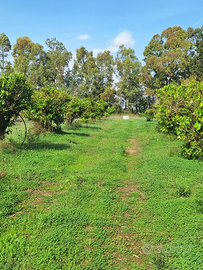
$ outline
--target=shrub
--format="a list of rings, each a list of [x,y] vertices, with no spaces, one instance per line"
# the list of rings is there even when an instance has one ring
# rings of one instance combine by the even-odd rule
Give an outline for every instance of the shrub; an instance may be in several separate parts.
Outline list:
[[[185,143],[183,150],[183,155],[187,158],[195,159],[202,156],[203,144],[203,83],[192,81],[188,84],[181,84],[180,86],[170,85],[158,90],[158,102],[155,107],[156,111],[156,117],[158,120],[159,129],[164,132],[172,133],[176,135],[178,139],[184,141]]]
[[[65,122],[65,117],[67,113],[67,106],[68,102],[72,99],[70,97],[64,90],[50,87],[46,87],[34,92],[34,93],[32,97],[32,102],[31,109],[29,115],[31,119],[38,122],[41,126],[41,127],[46,129],[47,130],[60,129],[60,125]]]
[[[95,101],[89,98],[87,98],[83,100],[83,112],[81,116],[81,121],[87,123],[88,120],[94,120],[102,118],[105,114],[106,117],[105,113],[109,113],[107,111],[108,105],[109,104],[102,100]]]
[[[145,112],[146,120],[149,121],[153,120],[154,116],[154,109],[147,109]]]
[[[32,92],[31,85],[29,84],[24,76],[20,74],[13,74],[9,76],[5,76],[0,77],[0,139],[3,139],[6,133],[7,128],[11,125],[12,121],[12,119],[18,116],[21,111],[27,108],[31,98]]]
[[[83,101],[77,97],[73,97],[67,105],[67,108],[66,119],[69,124],[72,125],[74,120],[81,117],[82,113],[84,112]]]

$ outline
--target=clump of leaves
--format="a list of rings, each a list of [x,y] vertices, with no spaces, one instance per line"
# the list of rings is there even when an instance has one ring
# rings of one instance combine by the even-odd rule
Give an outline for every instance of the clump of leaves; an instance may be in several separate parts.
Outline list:
[[[155,109],[147,109],[145,112],[146,120],[149,121],[153,120],[155,111],[153,110]]]
[[[181,197],[189,197],[191,194],[192,193],[189,187],[181,186],[179,186],[176,190],[176,194]]]
[[[166,257],[164,254],[159,254],[159,255],[153,258],[153,262],[156,267],[156,269],[166,269],[167,266]]]

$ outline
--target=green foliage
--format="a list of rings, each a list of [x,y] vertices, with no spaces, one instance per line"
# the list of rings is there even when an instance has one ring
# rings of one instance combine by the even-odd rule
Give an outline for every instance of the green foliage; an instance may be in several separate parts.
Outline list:
[[[191,194],[191,189],[188,187],[183,186],[179,186],[176,191],[177,195],[181,197],[189,197]]]
[[[116,113],[116,108],[112,107],[111,108],[107,108],[106,112],[104,114],[105,117],[107,117],[115,113]]]
[[[95,101],[89,98],[85,98],[84,100],[83,98],[83,112],[81,116],[81,121],[87,123],[89,119],[90,120],[94,120],[93,121],[101,118],[105,115],[106,116],[108,116],[104,114],[107,113],[108,103],[102,100]]]
[[[72,77],[70,83],[69,92],[81,98],[91,98],[95,100],[99,100],[101,98],[101,94],[105,92],[106,88],[111,88],[113,82],[114,64],[113,57],[110,53],[110,51],[104,51],[103,53],[99,53],[96,58],[93,56],[93,52],[88,50],[83,46],[76,50],[76,58],[74,61],[74,65],[71,73]],[[114,95],[115,97],[115,92]]]
[[[47,85],[54,87],[61,88],[66,84],[66,78],[68,72],[69,74],[69,68],[68,66],[72,56],[71,52],[67,51],[67,50],[62,42],[60,42],[54,38],[51,39],[47,38],[45,44],[48,46],[49,50],[46,54],[45,72],[45,76],[47,81]]]
[[[77,97],[72,97],[70,101],[67,105],[67,109],[66,118],[68,122],[72,125],[73,121],[76,119],[81,117],[83,112],[84,112],[84,110],[83,101]]]
[[[169,27],[169,28],[162,31],[161,35],[156,34],[145,48],[144,55],[145,66],[142,67],[142,80],[148,93],[156,93],[156,90],[165,86],[173,82],[180,83],[180,79],[184,79],[188,78],[191,74],[190,65],[191,56],[195,48],[194,44],[188,37],[188,32],[184,30],[179,26],[174,26],[173,28]]]
[[[65,46],[60,42],[55,39],[57,38],[47,39],[45,42],[49,49],[46,53],[41,44],[35,43],[28,37],[24,36],[25,37],[19,37],[13,47],[12,55],[14,58],[14,70],[18,72],[22,72],[28,79],[31,83],[34,88],[38,89],[41,87],[45,87],[50,86],[60,88],[65,86],[66,82],[66,77],[69,72],[68,64],[72,56],[72,54],[66,50]]]
[[[11,49],[11,45],[9,40],[7,36],[3,33],[1,33],[0,36],[0,65],[1,73],[4,74],[7,69],[8,71],[8,67],[12,65],[7,61],[6,60],[7,56],[8,58],[8,53]]]
[[[181,84],[180,86],[170,85],[166,86],[158,91],[158,94],[157,94],[159,102],[155,107],[157,111],[156,116],[158,120],[160,131],[165,132],[172,133],[176,135],[178,139],[184,141],[185,145],[183,151],[183,155],[188,158],[197,158],[202,156],[203,144],[203,83],[192,81],[188,84]]]
[[[155,112],[154,109],[147,109],[145,112],[146,119],[147,121],[151,121],[154,117]]]
[[[32,97],[32,104],[29,113],[29,117],[34,120],[40,123],[41,127],[46,129],[49,130],[53,130],[54,126],[56,129],[60,129],[60,125],[65,122],[65,118],[67,111],[67,104],[71,99],[69,95],[61,89],[59,89],[52,87],[45,87],[47,88],[42,88],[38,91],[34,91],[34,93]]]
[[[124,102],[124,106],[126,110],[127,106],[126,101],[128,100],[131,102],[133,102],[137,99],[133,97],[135,97],[137,92],[139,92],[141,87],[140,84],[140,76],[141,64],[138,60],[133,49],[129,48],[128,49],[123,45],[122,44],[119,48],[115,61],[116,64],[117,76],[119,80],[117,84],[118,89],[116,94],[123,98]]]
[[[198,28],[194,29],[190,27],[187,30],[190,41],[191,40],[195,47],[195,53],[193,53],[193,56],[191,60],[190,65],[192,72],[192,76],[196,78],[196,80],[201,81],[203,81],[203,77],[202,73],[203,67],[203,26],[200,28]]]
[[[31,85],[29,84],[24,76],[20,74],[13,74],[9,76],[3,75],[0,79],[0,139],[3,139],[5,134],[6,130],[11,123],[11,121],[13,118],[18,116],[20,112],[28,107],[31,98],[32,92]]]

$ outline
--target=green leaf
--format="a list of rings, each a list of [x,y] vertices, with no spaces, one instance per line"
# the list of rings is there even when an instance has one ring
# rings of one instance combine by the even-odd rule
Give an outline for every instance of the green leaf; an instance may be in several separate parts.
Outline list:
[[[202,123],[196,122],[194,126],[197,131],[200,130],[202,125],[200,124]]]

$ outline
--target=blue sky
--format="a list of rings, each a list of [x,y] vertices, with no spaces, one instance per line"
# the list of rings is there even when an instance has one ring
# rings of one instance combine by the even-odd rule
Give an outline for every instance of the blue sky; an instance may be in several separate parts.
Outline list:
[[[27,36],[35,43],[39,43],[45,47],[45,39],[55,37],[60,41],[63,42],[67,49],[74,54],[76,49],[83,45],[89,50],[94,50],[95,53],[109,48],[114,53],[122,43],[127,47],[133,48],[138,59],[142,62],[143,56],[143,52],[153,35],[159,34],[168,27],[179,26],[186,30],[189,26],[194,28],[203,26],[203,0],[172,0],[168,1],[152,0],[122,0],[118,1],[112,0],[93,1],[87,0],[73,0],[69,1],[61,0],[9,0],[5,1],[1,0],[0,7],[1,14],[0,19],[1,33],[5,33],[9,38],[12,45],[14,45],[18,37]]]

